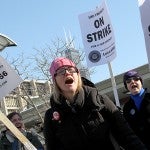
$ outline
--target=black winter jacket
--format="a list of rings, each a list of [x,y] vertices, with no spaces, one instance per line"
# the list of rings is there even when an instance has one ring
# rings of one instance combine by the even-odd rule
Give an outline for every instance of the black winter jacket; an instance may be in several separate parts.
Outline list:
[[[74,104],[68,105],[64,97],[60,97],[61,101],[61,104],[56,104],[53,100],[53,95],[51,98],[51,108],[47,110],[45,114],[44,125],[44,133],[47,150],[93,150],[98,149],[110,150],[114,149],[113,145],[110,139],[110,132],[114,136],[121,146],[128,150],[145,150],[144,146],[134,134],[130,128],[120,112],[116,107],[111,100],[110,100],[105,96],[101,96],[98,92],[96,88],[89,87],[87,86],[83,86],[83,89],[79,92],[75,98]],[[54,115],[57,111],[57,117]]]
[[[124,105],[123,109],[123,113],[125,118],[128,122],[137,135],[138,135],[143,142],[143,143],[147,145],[148,149],[150,150],[150,94],[146,88],[143,96],[143,100],[141,105],[140,110],[137,109],[134,102],[130,96],[130,98],[128,102]]]
[[[4,133],[0,133],[2,134],[0,140],[0,150],[12,150],[13,148],[12,149],[12,144],[9,139],[8,139],[6,135],[6,131],[2,132]],[[30,142],[38,149],[36,150],[44,150],[44,148],[37,136],[36,136],[29,132],[26,132],[25,135]],[[22,149],[25,149],[25,147],[21,144],[22,145]]]

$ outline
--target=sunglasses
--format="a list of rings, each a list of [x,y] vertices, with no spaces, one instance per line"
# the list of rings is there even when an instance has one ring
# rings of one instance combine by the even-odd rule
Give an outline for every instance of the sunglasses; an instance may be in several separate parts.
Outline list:
[[[78,69],[74,67],[64,67],[66,68],[62,68],[58,69],[54,75],[56,77],[58,75],[65,75],[66,74],[66,70],[67,71],[72,74],[74,73],[78,73]]]
[[[132,78],[128,78],[126,81],[126,83],[129,83],[127,84],[131,83],[132,80],[137,81],[141,79],[138,77],[130,77]]]

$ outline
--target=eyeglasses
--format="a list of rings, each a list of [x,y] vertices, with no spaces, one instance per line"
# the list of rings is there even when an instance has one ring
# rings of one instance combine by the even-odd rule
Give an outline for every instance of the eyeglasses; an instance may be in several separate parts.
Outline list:
[[[138,77],[130,77],[132,78],[128,78],[126,81],[126,83],[128,83],[129,84],[132,80],[137,81],[141,79]]]
[[[54,75],[56,77],[58,75],[65,75],[66,74],[66,70],[67,71],[72,74],[73,73],[78,73],[78,72],[77,68],[73,67],[64,67],[66,68],[62,68],[58,69]]]

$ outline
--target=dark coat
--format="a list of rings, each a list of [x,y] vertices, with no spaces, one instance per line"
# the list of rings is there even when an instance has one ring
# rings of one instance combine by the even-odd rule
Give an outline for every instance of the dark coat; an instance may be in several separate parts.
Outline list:
[[[130,98],[128,102],[124,105],[123,109],[123,113],[125,118],[128,122],[137,135],[138,135],[143,142],[144,143],[147,145],[148,149],[150,149],[150,93],[145,89],[146,90],[143,96],[143,98],[140,109],[141,110],[137,110],[136,106],[135,106],[134,102],[130,96]]]
[[[110,131],[117,140],[121,146],[128,150],[145,150],[144,146],[138,139],[130,128],[120,112],[116,107],[111,100],[109,100],[105,95],[104,97],[99,94],[96,88],[89,87],[87,86],[83,86],[83,89],[79,92],[75,98],[74,104],[68,105],[64,97],[60,97],[61,100],[61,104],[56,104],[53,100],[53,95],[51,98],[51,108],[47,110],[45,114],[44,125],[44,133],[47,150],[93,150],[98,149],[110,150],[114,150],[113,144],[110,139]],[[57,117],[55,117],[54,112],[57,112]]]
[[[44,148],[41,143],[37,137],[38,136],[36,136],[29,132],[26,132],[26,136],[29,141],[38,149],[36,150],[44,150]],[[0,139],[0,150],[12,150],[12,144],[7,138],[5,133],[7,132],[3,132]]]

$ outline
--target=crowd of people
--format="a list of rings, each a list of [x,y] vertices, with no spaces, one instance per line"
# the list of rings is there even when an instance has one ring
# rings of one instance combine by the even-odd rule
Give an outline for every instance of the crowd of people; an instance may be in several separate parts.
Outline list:
[[[29,132],[27,132],[23,123],[21,115],[17,112],[10,113],[7,117],[29,140],[38,150],[91,150],[95,149],[122,150],[150,150],[150,95],[149,90],[143,87],[143,81],[141,76],[134,70],[129,71],[124,74],[123,79],[124,86],[130,93],[128,100],[123,106],[122,111],[119,109],[107,95],[101,95],[100,92],[92,82],[85,78],[81,77],[80,71],[72,60],[64,57],[59,57],[54,59],[50,66],[50,75],[52,76],[53,86],[53,92],[50,98],[50,108],[45,111],[43,132],[45,140],[45,146],[43,146],[38,137]],[[25,149],[24,145],[17,139],[9,129],[7,129],[1,133],[0,142],[0,150],[21,150]]]
[[[101,95],[97,88],[91,82],[86,79],[82,80],[79,69],[76,66],[72,61],[68,59],[63,57],[59,57],[54,60],[51,64],[50,69],[50,73],[52,77],[53,81],[54,89],[53,93],[50,99],[50,104],[51,108],[46,111],[44,121],[44,132],[46,148],[48,150],[84,150],[82,149],[88,150],[100,148],[101,149],[107,149],[111,150],[115,149],[136,150],[144,150],[148,149],[147,145],[144,142],[134,131],[119,109],[115,105],[106,95]],[[135,78],[130,78],[125,75],[124,82],[127,87],[136,90],[137,86]],[[131,81],[129,84],[129,79]]]

